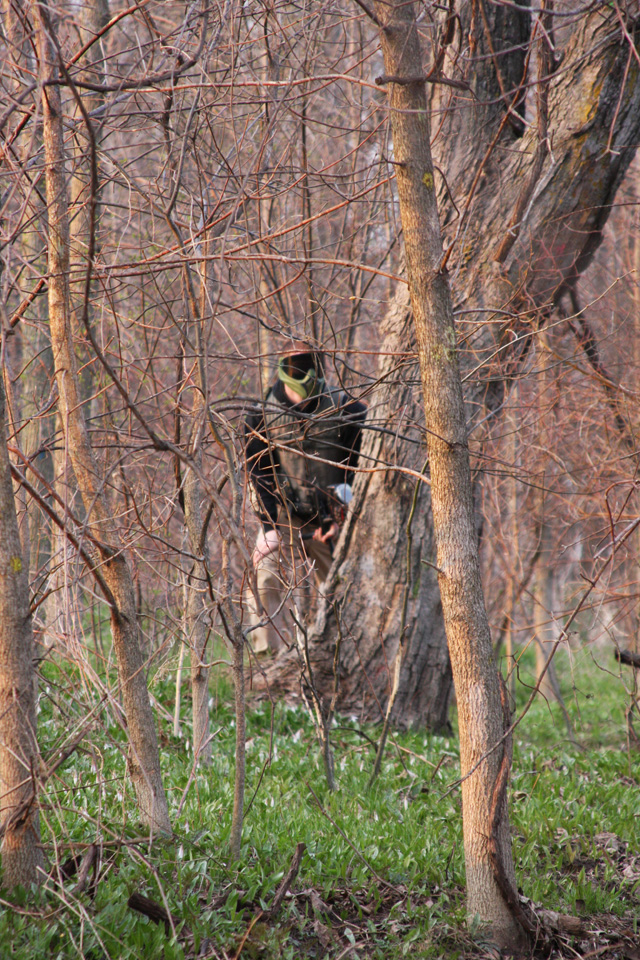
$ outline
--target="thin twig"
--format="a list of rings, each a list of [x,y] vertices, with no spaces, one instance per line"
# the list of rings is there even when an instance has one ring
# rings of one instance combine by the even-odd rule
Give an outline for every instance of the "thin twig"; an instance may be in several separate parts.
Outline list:
[[[286,894],[296,878],[298,874],[306,846],[305,842],[299,842],[296,847],[289,869],[280,884],[277,890],[271,905],[268,911],[269,915],[274,916],[279,910]]]
[[[378,882],[398,896],[400,896],[400,891],[393,885],[380,876],[360,851],[347,836],[326,810],[308,782],[304,781],[306,785],[313,797],[321,813],[332,825],[339,833],[360,860],[372,874]]]
[[[362,9],[369,18],[379,29],[384,30],[385,28],[375,13],[367,7],[363,0],[355,0],[356,4]]]

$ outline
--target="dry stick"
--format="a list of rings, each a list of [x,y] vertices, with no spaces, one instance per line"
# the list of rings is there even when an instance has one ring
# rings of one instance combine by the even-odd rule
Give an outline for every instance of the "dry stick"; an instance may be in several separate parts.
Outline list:
[[[463,81],[458,81],[443,77],[432,77],[426,74],[412,76],[382,75],[375,78],[376,85],[386,85],[391,83],[399,85],[406,85],[423,83],[440,84],[467,91],[470,90],[469,84]]]
[[[127,687],[123,686],[127,716],[130,723],[131,742],[141,761],[135,763],[132,770],[138,799],[146,817],[162,831],[170,832],[170,822],[161,775],[156,733],[145,680],[135,665],[141,658],[138,641],[138,628],[134,621],[123,615],[120,605],[112,613],[115,643],[118,649],[119,671],[126,679]],[[64,64],[61,52],[49,23],[45,7],[38,5],[44,39],[46,29],[51,35],[46,42],[56,46],[61,70],[66,77],[87,129],[90,152],[91,185],[89,211],[89,238],[82,313],[82,321],[97,357],[123,396],[131,403],[128,393],[115,375],[113,368],[99,348],[89,320],[89,306],[95,249],[95,229],[98,183],[95,137],[90,119],[80,96]],[[72,427],[81,439],[81,448],[76,457],[84,456],[83,468],[87,474],[83,483],[87,497],[89,470],[95,472],[93,454],[86,436],[86,427],[78,413],[74,395],[76,390],[75,375],[72,364],[71,397],[74,421]],[[112,581],[122,588],[124,607],[132,606],[133,595],[128,562],[120,560],[120,570],[114,566]],[[65,317],[60,317],[57,322],[58,330],[56,336],[66,351],[68,336]],[[63,205],[62,226],[67,230],[68,208]],[[100,503],[100,513],[105,510],[100,493],[95,494],[95,504]],[[52,114],[52,129],[59,140],[62,135],[59,125],[55,127]],[[65,397],[63,405],[69,416],[69,398]],[[51,192],[52,178],[47,178],[48,197]],[[58,370],[58,376],[61,395],[63,381]],[[206,19],[202,32],[203,43],[206,27]],[[169,449],[167,445],[161,443],[161,449]],[[52,302],[52,286],[48,295]],[[49,152],[53,154],[54,147],[49,146]]]
[[[280,884],[277,890],[271,905],[267,910],[259,910],[254,916],[241,940],[237,951],[233,960],[239,960],[241,954],[252,930],[258,921],[263,917],[268,918],[275,915],[278,911],[287,892],[297,876],[306,847],[305,842],[299,842],[296,847],[289,869]]]
[[[188,780],[183,791],[181,799],[176,812],[176,818],[180,817],[185,802],[190,788],[198,773],[198,751],[194,749],[194,758]],[[209,744],[220,732],[223,728],[219,728],[214,733],[210,733],[205,742],[205,746]]]
[[[254,916],[241,940],[237,951],[234,957],[234,960],[239,960],[244,947],[253,928],[263,915],[263,911],[259,910]]]
[[[628,665],[640,671],[640,654],[634,653],[628,650],[615,649],[615,659],[622,664]]]
[[[213,490],[212,498],[218,507],[222,506],[217,487],[212,487],[196,463],[175,444],[159,436],[148,423],[98,344],[88,317],[89,290],[93,272],[94,233],[93,226],[95,215],[95,194],[97,186],[97,175],[95,141],[90,119],[72,80],[69,77],[69,84],[85,121],[90,144],[92,196],[90,208],[90,244],[88,252],[84,302],[82,321],[97,358],[117,389],[127,407],[145,431],[156,449],[172,453],[177,457],[196,474],[209,490]],[[225,515],[225,519],[232,536],[244,559],[248,559],[237,520],[240,510],[236,509],[238,497],[237,485],[233,484],[234,514],[233,519]],[[227,466],[233,475],[233,459],[227,445],[220,437],[209,410],[209,424],[216,441],[222,448]],[[189,298],[192,305],[196,302],[188,261],[182,261]],[[184,245],[180,232],[167,212],[162,210],[182,249]],[[200,353],[199,360],[201,372],[203,368],[203,357]],[[60,53],[59,60],[61,68],[64,73],[64,66]],[[197,306],[194,310],[194,317],[198,318]],[[196,324],[197,336],[201,328]]]
[[[618,399],[618,393],[620,386],[609,373],[601,359],[596,338],[580,304],[575,284],[570,287],[569,294],[574,317],[568,317],[563,309],[558,308],[559,315],[567,320],[570,328],[584,352],[587,361],[601,381],[607,402],[613,414],[615,425],[625,446],[635,454],[635,439],[621,410]],[[632,724],[631,714],[634,708],[632,703],[627,714],[628,720],[629,735],[638,740]],[[632,663],[627,659],[623,659],[623,653],[633,657],[629,652],[616,650],[616,657],[622,663]],[[625,532],[635,530],[640,521],[635,520]],[[612,542],[615,543],[615,539],[612,534]]]
[[[72,521],[77,528],[82,531],[82,538],[88,540],[102,552],[108,552],[110,548],[103,540],[94,536],[86,527],[86,521],[81,521],[72,511],[68,505],[47,480],[37,469],[30,458],[25,455],[18,447],[8,445],[8,450],[23,462],[25,466],[33,473],[35,477],[45,489],[49,499],[55,500],[64,511],[67,518]],[[27,489],[31,496],[39,497],[39,493],[31,494],[31,489]],[[39,505],[44,509],[44,501]],[[54,399],[52,406],[56,403]],[[150,532],[145,529],[145,533]]]
[[[246,770],[246,715],[244,661],[244,636],[238,616],[231,600],[232,576],[230,562],[230,540],[234,541],[243,557],[248,560],[240,530],[242,502],[237,467],[231,445],[221,435],[208,402],[208,389],[204,340],[202,336],[202,316],[198,306],[190,263],[186,256],[182,264],[184,287],[195,325],[196,343],[200,390],[204,399],[208,425],[214,440],[221,450],[231,485],[231,517],[224,513],[227,531],[222,530],[222,581],[225,587],[225,595],[218,600],[217,605],[233,654],[234,695],[236,722],[234,801],[230,841],[231,855],[234,860],[240,859]],[[168,207],[162,211],[172,232],[183,250],[185,245],[180,229],[173,219],[172,212],[180,188],[182,168],[187,147],[187,138],[185,135],[176,178],[176,183]],[[187,128],[192,120],[199,97],[192,106],[187,123]],[[210,584],[210,579],[205,556],[201,561]],[[195,463],[192,470],[202,479],[202,471],[197,471]],[[218,492],[216,492],[217,501],[216,505],[220,505]]]
[[[372,866],[325,809],[309,783],[305,780],[305,784],[312,795],[321,813],[332,825],[340,834],[345,841],[351,848],[359,859],[371,873],[378,882],[399,897],[401,892],[394,886],[379,875]]]
[[[572,722],[566,707],[559,685],[557,677],[554,670],[549,670],[549,682],[554,696],[563,716],[563,718],[567,731],[567,735],[570,742],[577,748],[581,750],[585,749],[577,740]],[[535,640],[540,649],[546,654],[541,639],[536,635]]]
[[[380,29],[384,29],[384,28],[380,21],[372,10],[361,0],[355,0],[356,3],[365,13]]]
[[[274,705],[270,689],[267,685],[267,692],[269,696],[271,709],[269,751],[264,763],[259,774],[255,788],[251,798],[244,808],[243,819],[247,817],[257,796],[267,769],[271,763],[273,755],[274,725]]]
[[[185,257],[182,263],[184,288],[195,326],[200,391],[204,399],[208,423],[212,436],[222,452],[231,486],[232,505],[230,517],[224,512],[227,530],[222,532],[222,580],[227,594],[218,600],[217,604],[226,635],[232,647],[236,726],[234,800],[230,842],[231,857],[235,860],[240,859],[246,770],[246,720],[244,658],[244,637],[238,617],[230,599],[232,580],[230,561],[230,540],[234,541],[243,557],[248,560],[240,529],[242,498],[233,451],[230,444],[221,435],[208,402],[208,390],[204,341],[202,337],[202,312],[198,307],[190,261]],[[187,147],[187,138],[185,134],[177,172],[174,190],[168,206],[162,211],[182,250],[186,248],[180,229],[173,219],[172,212],[181,184],[182,167]],[[199,98],[196,98],[189,114],[187,128],[192,121]],[[212,499],[220,507],[219,492],[216,488]],[[211,588],[210,579],[205,556],[202,561]],[[193,464],[194,473],[203,480],[202,472]],[[202,32],[203,44],[206,31],[206,22]]]
[[[16,326],[27,309],[38,296],[42,292],[47,292],[48,286],[47,281],[42,277],[36,285],[32,292],[25,297],[22,302],[8,321],[9,328],[12,329]]]
[[[231,857],[236,861],[240,859],[241,847],[246,770],[246,719],[244,663],[244,638],[238,619],[233,616],[233,610],[229,611],[229,605],[219,599],[217,606],[226,636],[232,648],[233,657],[232,666],[234,679],[236,728],[235,751],[234,800],[231,829],[230,846]],[[229,545],[226,537],[223,541],[223,581],[229,577]],[[229,623],[228,613],[233,617],[231,627]]]
[[[166,935],[170,937],[172,925],[175,927],[176,920],[170,916],[167,910],[155,901],[136,892],[129,896],[127,903],[128,907],[148,917],[157,924],[164,922]]]
[[[305,842],[299,842],[296,847],[289,869],[280,884],[277,890],[272,903],[268,911],[269,916],[277,913],[287,892],[297,876],[306,847]]]
[[[313,341],[318,343],[317,315],[320,304],[315,295],[315,287],[313,265],[313,224],[311,214],[311,195],[309,184],[307,138],[307,97],[303,95],[301,105],[300,117],[301,123],[301,161],[303,177],[302,182],[302,218],[307,221],[306,227],[302,232],[302,241],[303,253],[308,262],[306,267],[305,276],[307,287],[307,294],[310,310],[310,323]],[[306,60],[303,66],[304,74],[308,73]]]
[[[96,844],[90,844],[82,859],[78,874],[78,881],[74,890],[74,896],[77,896],[84,891],[87,885],[90,871],[93,866],[94,878],[94,885],[95,885],[97,869],[96,868],[98,853],[98,848]]]
[[[236,730],[235,760],[234,802],[231,838],[231,853],[235,860],[240,860],[242,834],[243,814],[246,773],[246,714],[244,664],[244,639],[241,632],[232,640],[233,650],[233,665],[235,700]]]
[[[406,551],[406,577],[398,645],[395,659],[393,684],[387,707],[383,728],[380,739],[373,769],[367,786],[372,786],[379,773],[382,761],[389,729],[391,715],[399,687],[401,669],[404,650],[407,611],[409,597],[412,585],[411,568],[411,555],[413,539],[412,532],[412,525],[416,509],[420,485],[416,482],[411,508],[406,527],[407,544]],[[429,463],[426,459],[422,471],[424,473]]]
[[[540,543],[538,538],[538,544],[530,559],[527,569],[517,587],[513,600],[513,608],[516,604],[529,585],[532,576],[541,551]],[[494,656],[497,658],[502,646],[508,625],[508,614],[504,614],[497,639],[494,645]]]
[[[191,69],[199,60],[203,50],[207,31],[209,7],[206,1],[202,5],[202,17],[203,21],[199,41],[199,45],[193,56],[186,61],[180,66],[156,75],[136,80],[122,80],[114,84],[99,84],[86,81],[70,80],[66,67],[71,65],[84,51],[80,51],[67,66],[61,59],[65,81],[57,80],[45,81],[44,86],[64,86],[74,84],[77,88],[100,93],[120,92],[130,90],[139,90],[169,81],[174,81],[176,77]],[[20,97],[23,98],[39,85],[33,83]],[[105,30],[113,26],[115,18],[106,25]],[[2,119],[3,124],[8,118],[6,114]],[[141,5],[137,4],[132,10],[137,8]],[[124,15],[131,11],[123,11]],[[93,39],[98,39],[100,34]]]

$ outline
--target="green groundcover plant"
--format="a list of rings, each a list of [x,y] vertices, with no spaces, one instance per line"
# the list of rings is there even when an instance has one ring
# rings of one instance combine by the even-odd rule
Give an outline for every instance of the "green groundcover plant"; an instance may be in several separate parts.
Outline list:
[[[389,742],[381,772],[372,789],[368,786],[379,728],[361,727],[354,718],[337,718],[332,732],[338,790],[328,793],[313,726],[304,710],[275,703],[249,705],[247,728],[248,786],[241,861],[233,865],[227,855],[232,810],[234,726],[230,687],[223,671],[212,680],[213,763],[208,769],[195,769],[188,739],[188,700],[183,700],[183,737],[172,735],[173,680],[157,676],[151,687],[159,718],[165,780],[175,833],[171,839],[148,837],[138,823],[133,795],[126,778],[126,738],[106,708],[68,759],[46,783],[39,801],[49,874],[40,889],[0,892],[0,956],[23,960],[81,958],[246,958],[360,957],[383,958],[492,955],[465,919],[457,740],[454,727],[447,737],[420,732],[396,733]],[[626,712],[632,678],[607,652],[586,650],[558,663],[573,731],[570,736],[557,706],[538,698],[516,731],[510,797],[518,884],[533,906],[572,916],[577,924],[571,934],[559,934],[554,949],[575,956],[604,945],[608,956],[631,957],[640,909],[639,755],[629,749]],[[53,756],[86,715],[85,698],[64,696],[70,674],[52,659],[42,667],[39,728],[42,756]],[[299,843],[306,844],[299,869],[276,912],[270,907]],[[517,687],[518,708],[527,701],[531,680],[524,657]]]

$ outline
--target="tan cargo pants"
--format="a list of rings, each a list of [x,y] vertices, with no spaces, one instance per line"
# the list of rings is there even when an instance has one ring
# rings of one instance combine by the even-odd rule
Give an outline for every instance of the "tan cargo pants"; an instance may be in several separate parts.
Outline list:
[[[257,584],[262,610],[258,609],[252,591],[248,589],[246,600],[250,625],[257,627],[248,634],[254,653],[275,653],[294,636],[294,623],[291,614],[295,604],[302,611],[304,594],[313,580],[319,593],[328,574],[332,561],[331,544],[311,539],[301,539],[299,532],[303,529],[312,533],[315,528],[312,524],[305,524],[296,517],[290,517],[281,512],[278,521],[278,529],[282,538],[280,548],[259,561],[255,569]]]

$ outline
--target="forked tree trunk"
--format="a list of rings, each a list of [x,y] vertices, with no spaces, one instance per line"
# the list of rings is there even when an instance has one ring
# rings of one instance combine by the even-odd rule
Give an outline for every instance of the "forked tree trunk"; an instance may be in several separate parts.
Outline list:
[[[49,286],[48,292],[50,332],[59,400],[59,409],[71,460],[87,515],[88,531],[101,558],[101,572],[110,594],[112,635],[117,664],[130,747],[129,768],[143,819],[155,830],[171,832],[168,809],[161,777],[157,735],[148,695],[131,570],[117,536],[104,492],[103,473],[98,467],[87,433],[78,386],[78,377],[70,318],[69,289],[69,217],[60,92],[57,85],[43,87],[42,103],[46,188],[48,216]],[[39,3],[35,7],[41,81],[58,79],[57,54],[52,37],[52,27],[45,4]]]
[[[466,352],[461,355],[469,420],[472,426],[501,407],[508,385],[531,344],[531,335],[593,258],[616,193],[640,139],[640,88],[637,63],[613,10],[599,5],[561,31],[561,67],[540,89],[548,90],[547,104],[533,100],[527,127],[521,121],[522,97],[502,93],[516,90],[523,77],[536,19],[526,7],[464,0],[457,7],[452,46],[458,46],[443,68],[444,74],[469,85],[470,91],[431,84],[427,89],[440,118],[434,145],[437,164],[435,179],[447,242],[455,240],[448,266]],[[343,625],[343,672],[338,709],[372,719],[382,717],[390,690],[406,574],[406,527],[412,503],[412,480],[395,474],[394,463],[422,468],[425,449],[406,445],[407,424],[419,401],[406,364],[370,399],[369,426],[396,429],[397,438],[366,432],[361,465],[370,469],[378,455],[391,469],[358,479],[356,487],[367,492],[343,536],[348,553],[338,545],[334,582]],[[418,581],[418,557],[433,562],[428,489],[419,497],[413,528],[415,554],[406,623],[404,664],[394,710],[396,723],[444,724],[450,686],[439,600],[432,568],[423,563]],[[332,606],[322,609],[312,656],[318,661],[318,681],[331,697],[333,649],[337,633]],[[385,323],[381,353],[412,354],[413,341],[401,333],[403,292],[398,290]],[[290,654],[285,653],[266,671],[273,688],[295,693],[300,679]],[[637,29],[637,5],[629,5],[626,29]],[[394,358],[381,356],[380,375],[394,368]],[[541,142],[542,118],[546,112],[547,138]],[[432,68],[416,62],[417,76]]]
[[[443,253],[430,147],[430,129],[424,83],[402,81],[422,75],[422,61],[413,5],[402,0],[392,4],[375,0],[385,67],[389,80],[389,102],[397,185],[404,238],[408,281],[417,336],[424,399],[431,482],[431,497],[440,591],[458,705],[468,916],[477,916],[501,947],[515,949],[521,945],[522,932],[495,877],[498,870],[513,892],[516,888],[505,790],[493,810],[493,802],[506,745],[495,749],[504,732],[504,712],[481,581],[470,466],[467,428],[449,283],[441,268]],[[492,846],[495,842],[498,865],[492,859]]]
[[[3,886],[8,888],[37,882],[44,859],[41,847],[37,799],[35,791],[38,762],[36,735],[36,716],[33,636],[29,606],[29,565],[24,558],[19,535],[7,442],[3,377],[0,370],[0,822],[3,832],[1,849]]]

